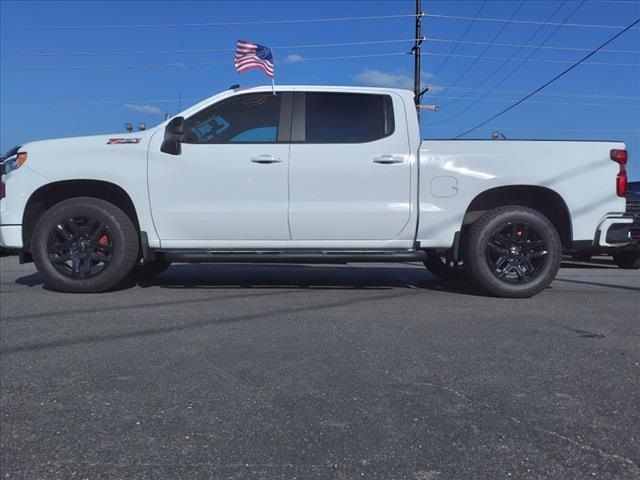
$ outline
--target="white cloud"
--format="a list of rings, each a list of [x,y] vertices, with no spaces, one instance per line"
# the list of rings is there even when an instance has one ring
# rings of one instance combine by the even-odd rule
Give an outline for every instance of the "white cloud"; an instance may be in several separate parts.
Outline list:
[[[402,88],[411,89],[413,85],[413,80],[410,76],[402,74],[394,74],[372,69],[366,69],[365,71],[352,77],[352,79],[365,85],[372,86]]]
[[[125,107],[142,113],[156,115],[162,115],[162,111],[158,108],[150,105],[144,105],[132,104],[126,103]]]
[[[295,54],[289,54],[285,59],[285,61],[289,63],[294,63],[299,62],[304,60],[304,59],[301,55]]]
[[[405,74],[397,73],[389,73],[373,69],[367,69],[359,74],[352,76],[353,80],[359,83],[370,86],[375,86],[393,88],[400,88],[412,90],[414,82],[413,77]],[[432,94],[443,89],[441,87],[426,82],[422,82],[422,88],[428,86]],[[421,78],[432,79],[434,75],[425,71],[421,71]]]
[[[430,79],[434,77],[434,75],[430,72],[422,70],[421,73],[421,77],[423,78]]]

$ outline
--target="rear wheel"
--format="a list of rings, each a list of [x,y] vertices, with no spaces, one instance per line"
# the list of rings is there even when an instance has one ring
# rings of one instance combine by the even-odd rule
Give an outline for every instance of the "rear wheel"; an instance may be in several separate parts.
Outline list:
[[[79,197],[60,202],[46,211],[36,224],[31,243],[34,262],[49,288],[63,292],[88,293],[105,291],[114,287],[128,276],[135,265],[138,255],[138,240],[136,230],[131,220],[122,210],[110,203],[99,199],[87,197]]]
[[[612,255],[613,259],[615,263],[619,268],[626,269],[640,269],[640,253],[636,252],[620,252]]]
[[[492,210],[476,221],[470,228],[467,249],[467,265],[472,279],[482,288],[492,295],[502,297],[531,297],[546,288],[555,278],[561,263],[562,245],[558,234],[552,223],[538,211],[523,206],[507,206]]]

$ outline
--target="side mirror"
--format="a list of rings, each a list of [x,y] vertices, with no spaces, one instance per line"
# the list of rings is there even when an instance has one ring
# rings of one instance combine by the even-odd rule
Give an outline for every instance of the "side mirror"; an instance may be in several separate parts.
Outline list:
[[[175,117],[166,125],[164,139],[160,149],[164,153],[175,155],[181,155],[181,143],[184,139],[184,117]]]

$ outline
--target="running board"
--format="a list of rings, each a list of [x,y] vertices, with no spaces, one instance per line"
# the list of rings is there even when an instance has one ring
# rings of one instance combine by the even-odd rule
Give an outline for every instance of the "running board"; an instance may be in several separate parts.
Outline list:
[[[261,251],[231,250],[179,250],[167,250],[164,255],[166,260],[177,263],[306,263],[310,264],[329,263],[340,264],[362,262],[423,262],[427,252],[420,250],[344,251],[320,250],[265,250]]]

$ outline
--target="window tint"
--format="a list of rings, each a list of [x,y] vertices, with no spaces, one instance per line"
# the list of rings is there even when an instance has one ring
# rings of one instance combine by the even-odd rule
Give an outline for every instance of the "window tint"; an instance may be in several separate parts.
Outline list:
[[[204,143],[209,144],[232,143],[267,143],[276,142],[278,130],[278,120],[280,111],[281,95],[269,94],[250,94],[233,97],[222,101],[188,118],[185,123],[185,143]]]
[[[392,134],[394,129],[392,101],[390,96],[384,95],[340,93],[317,93],[307,92],[306,97],[306,143],[361,143],[376,140]]]

